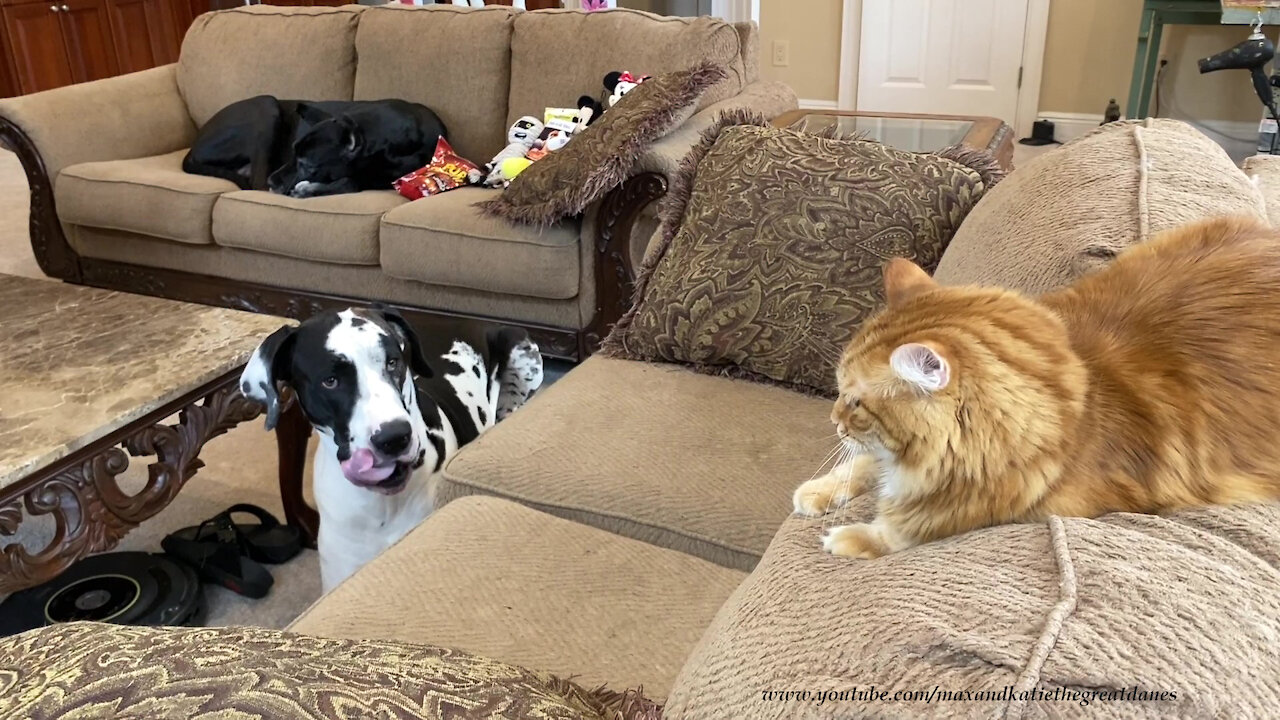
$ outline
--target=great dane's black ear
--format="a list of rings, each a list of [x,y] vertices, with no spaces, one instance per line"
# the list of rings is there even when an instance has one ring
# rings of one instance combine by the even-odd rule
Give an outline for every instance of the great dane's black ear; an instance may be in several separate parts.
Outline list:
[[[342,128],[342,151],[349,157],[356,157],[362,152],[364,144],[364,134],[356,122],[346,115],[341,115],[336,119]]]
[[[381,304],[374,304],[371,309],[380,315],[398,336],[401,346],[408,351],[411,369],[421,378],[432,378],[434,374],[424,357],[416,333],[405,318],[396,310]]]
[[[277,383],[291,384],[292,378],[292,359],[296,338],[296,326],[284,326],[267,337],[254,352],[241,375],[240,384],[241,393],[266,405],[266,429],[271,432],[276,426],[280,416],[280,401]]]
[[[296,107],[296,111],[299,117],[311,125],[317,124],[325,120],[332,119],[334,116],[326,111],[312,104],[304,102],[299,102]]]

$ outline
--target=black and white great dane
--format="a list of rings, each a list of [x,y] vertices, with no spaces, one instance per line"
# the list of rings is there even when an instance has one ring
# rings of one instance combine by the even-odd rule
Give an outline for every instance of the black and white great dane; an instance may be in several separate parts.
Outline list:
[[[284,326],[266,338],[255,351],[241,375],[241,392],[266,404],[266,429],[274,429],[281,411],[277,383],[291,387],[320,438],[313,464],[314,494],[320,520],[318,543],[323,589],[328,591],[407,533],[431,513],[434,477],[457,450],[523,404],[541,384],[544,370],[538,348],[523,329],[507,328],[487,331],[478,327],[458,335],[421,340],[399,313],[383,308],[353,309],[316,315],[298,326]]]

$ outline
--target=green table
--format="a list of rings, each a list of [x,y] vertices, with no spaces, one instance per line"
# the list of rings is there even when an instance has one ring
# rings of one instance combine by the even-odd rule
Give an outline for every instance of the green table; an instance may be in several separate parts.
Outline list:
[[[1224,11],[1219,0],[1144,0],[1128,102],[1126,106],[1126,118],[1142,118],[1147,116],[1157,70],[1163,26],[1167,24],[1196,25],[1236,24],[1247,25],[1255,21],[1256,13],[1251,11],[1233,10]],[[1274,24],[1280,23],[1280,10],[1270,9],[1263,12],[1264,24]]]

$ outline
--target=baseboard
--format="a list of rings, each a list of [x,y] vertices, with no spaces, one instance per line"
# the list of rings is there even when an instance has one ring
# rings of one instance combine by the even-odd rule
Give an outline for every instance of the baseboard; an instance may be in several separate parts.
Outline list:
[[[834,100],[806,99],[798,99],[798,104],[800,109],[829,110],[835,110],[839,108],[838,102]]]
[[[1088,113],[1042,112],[1037,115],[1037,120],[1049,120],[1055,124],[1055,139],[1060,142],[1067,142],[1083,135],[1098,127],[1103,120],[1103,116]],[[1222,135],[1243,141],[1258,137],[1260,116],[1259,121],[1183,120],[1203,131],[1208,128],[1207,134],[1217,141]]]

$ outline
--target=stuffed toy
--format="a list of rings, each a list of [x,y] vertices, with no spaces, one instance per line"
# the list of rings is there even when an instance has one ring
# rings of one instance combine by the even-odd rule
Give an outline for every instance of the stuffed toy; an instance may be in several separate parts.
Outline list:
[[[524,158],[543,132],[544,124],[532,116],[522,116],[509,128],[507,136],[508,144],[481,170],[474,171],[468,175],[473,184],[481,182],[490,187],[506,186],[512,178],[505,175],[502,168],[504,161],[517,158]]]
[[[502,161],[495,172],[501,177],[501,183],[504,188],[510,184],[516,177],[534,162],[526,157],[517,157],[515,158],[508,158]]]
[[[544,139],[540,140],[526,155],[529,160],[534,161],[538,160],[550,153],[560,149],[567,145],[572,136],[569,132],[557,129],[551,129]]]
[[[504,159],[499,166],[498,174],[502,179],[503,188],[509,185],[515,178],[536,161],[555,151],[564,147],[572,139],[572,134],[563,130],[548,128],[544,133],[544,137],[538,140],[524,157]]]
[[[612,108],[624,96],[638,85],[651,77],[647,75],[637,77],[632,75],[629,71],[615,71],[607,74],[603,81],[604,86],[609,93],[607,101],[608,107]]]
[[[577,101],[578,111],[575,117],[575,121],[574,134],[580,132],[592,123],[599,118],[604,109],[602,104],[597,100],[589,96],[583,95]]]

